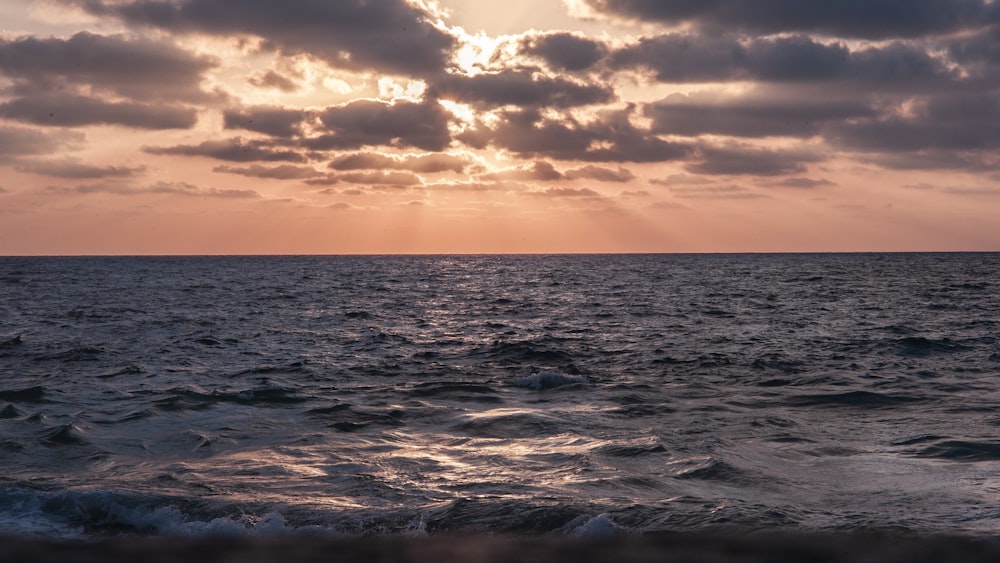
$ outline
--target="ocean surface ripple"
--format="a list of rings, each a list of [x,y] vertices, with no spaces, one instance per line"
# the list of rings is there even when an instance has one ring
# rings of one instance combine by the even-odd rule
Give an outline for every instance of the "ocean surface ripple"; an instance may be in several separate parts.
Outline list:
[[[0,258],[0,532],[62,538],[133,534],[420,534],[440,532],[539,533],[583,535],[724,529],[854,530],[868,528],[975,534],[1000,532],[1000,255],[992,254],[737,255]]]

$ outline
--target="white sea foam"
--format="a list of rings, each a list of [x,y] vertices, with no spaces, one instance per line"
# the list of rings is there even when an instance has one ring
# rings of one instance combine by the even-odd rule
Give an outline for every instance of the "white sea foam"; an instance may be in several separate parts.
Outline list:
[[[183,536],[233,536],[256,535],[278,535],[292,532],[282,515],[276,512],[267,513],[262,517],[245,514],[235,517],[218,517],[207,520],[192,519],[176,508],[167,507],[150,510],[134,510],[125,517],[128,523],[142,530],[151,530],[158,535]]]
[[[627,529],[619,525],[613,521],[610,515],[604,513],[593,517],[581,516],[576,518],[562,528],[562,532],[566,535],[582,538],[601,538],[610,537],[627,533]]]
[[[188,514],[175,506],[158,504],[154,500],[116,492],[98,491],[76,492],[71,491],[51,492],[16,489],[0,490],[0,533],[21,536],[38,536],[67,539],[86,537],[86,530],[103,528],[135,533],[174,536],[230,536],[287,534],[300,531],[287,524],[283,516],[275,511],[259,516],[245,513],[237,516],[219,516],[202,519]]]

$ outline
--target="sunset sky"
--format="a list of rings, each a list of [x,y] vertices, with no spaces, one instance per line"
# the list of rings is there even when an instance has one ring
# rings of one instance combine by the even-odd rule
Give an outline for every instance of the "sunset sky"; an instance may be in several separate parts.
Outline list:
[[[171,0],[5,0],[0,6],[0,254],[301,254],[384,253],[880,251],[1000,250],[1000,2],[992,0]]]

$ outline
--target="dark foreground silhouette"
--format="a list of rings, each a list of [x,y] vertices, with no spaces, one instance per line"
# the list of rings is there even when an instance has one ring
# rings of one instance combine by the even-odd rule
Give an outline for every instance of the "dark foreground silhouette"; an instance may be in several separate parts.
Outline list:
[[[465,536],[330,538],[303,537],[247,538],[121,538],[90,542],[59,542],[20,538],[0,538],[0,561],[79,563],[117,562],[166,563],[238,562],[242,563],[277,562],[281,563],[344,562],[457,563],[555,562],[578,563],[613,561],[617,563],[675,562],[696,563],[765,562],[867,563],[884,562],[930,563],[1000,561],[1000,539],[882,534],[765,534],[734,536],[681,534],[584,540],[555,537]]]

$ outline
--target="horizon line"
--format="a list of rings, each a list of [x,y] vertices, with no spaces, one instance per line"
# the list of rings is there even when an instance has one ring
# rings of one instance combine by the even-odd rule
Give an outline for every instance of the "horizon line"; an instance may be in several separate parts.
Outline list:
[[[132,254],[128,253],[114,254],[81,253],[77,254],[0,254],[0,259],[17,258],[200,258],[257,257],[406,257],[469,256],[654,256],[737,255],[820,255],[851,254],[855,255],[882,254],[999,254],[1000,250],[839,250],[800,251],[790,250],[788,251],[675,251],[653,252],[415,252],[392,252],[304,253],[166,253]]]

